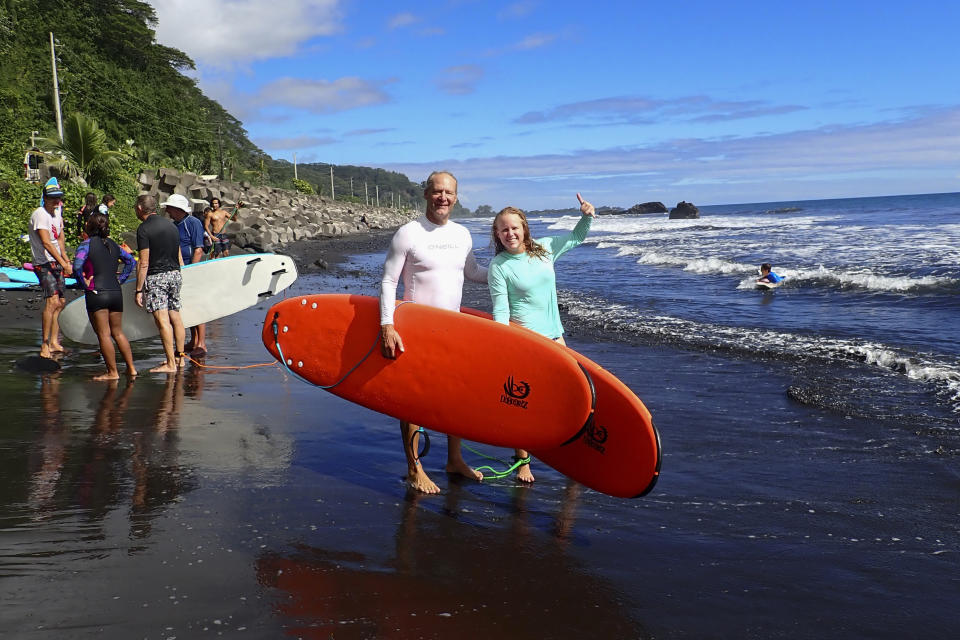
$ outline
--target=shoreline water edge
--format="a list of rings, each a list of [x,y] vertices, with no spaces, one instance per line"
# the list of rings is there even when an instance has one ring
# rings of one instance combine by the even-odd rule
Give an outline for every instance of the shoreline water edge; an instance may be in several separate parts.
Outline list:
[[[814,331],[791,325],[827,303],[824,324],[842,339],[844,313],[861,316],[849,298],[862,296],[865,305],[900,295],[798,284],[798,274],[773,294],[739,287],[755,257],[745,251],[734,263],[702,261],[693,253],[669,258],[703,265],[703,274],[676,269],[660,286],[664,257],[683,237],[663,231],[661,217],[599,222],[587,244],[557,266],[567,344],[619,377],[650,409],[663,440],[663,471],[655,489],[643,499],[621,500],[573,484],[538,461],[536,482],[531,487],[510,478],[474,482],[443,474],[443,435],[435,434],[434,450],[424,461],[442,494],[424,495],[407,489],[397,422],[310,386],[277,366],[261,343],[261,328],[272,301],[208,324],[206,366],[189,363],[179,375],[140,375],[133,381],[92,382],[91,375],[102,367],[95,347],[70,345],[61,371],[52,375],[24,373],[15,362],[39,352],[39,292],[0,291],[0,401],[8,410],[0,431],[0,632],[17,639],[229,636],[247,638],[946,638],[954,631],[959,530],[955,463],[960,450],[952,404],[936,405],[937,393],[897,371],[869,370],[871,362],[818,360],[816,352],[793,356],[786,346]],[[302,277],[280,297],[333,292],[377,295],[384,256],[394,228],[296,241],[273,249],[294,259]],[[735,212],[707,220],[678,222],[694,247],[717,243],[755,223]],[[819,239],[825,238],[823,214],[802,209],[777,215]],[[642,254],[630,242],[640,234],[659,261],[647,270],[614,275],[629,259],[630,268],[645,269]],[[476,251],[485,264],[489,220],[468,219]],[[487,287],[473,283],[464,286],[464,305],[490,310]],[[161,358],[158,339],[133,344],[137,364]],[[465,451],[471,465],[513,453],[481,445]],[[570,227],[574,221],[554,215],[535,220],[536,233]],[[746,325],[766,327],[762,341],[725,318],[712,316],[733,309]],[[916,294],[895,300],[898,309],[919,305]],[[775,269],[806,254],[774,256]],[[693,319],[683,324],[668,318],[690,308]],[[768,237],[757,239],[757,255],[768,255]],[[744,341],[723,344],[728,333]]]

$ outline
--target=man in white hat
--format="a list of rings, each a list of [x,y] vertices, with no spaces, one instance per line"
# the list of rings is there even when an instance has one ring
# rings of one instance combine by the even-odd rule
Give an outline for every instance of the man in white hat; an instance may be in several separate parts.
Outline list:
[[[64,192],[57,182],[52,179],[42,189],[42,205],[33,212],[30,219],[29,238],[34,269],[42,289],[44,300],[41,318],[42,326],[42,340],[40,356],[50,359],[54,353],[64,352],[59,340],[59,315],[66,303],[64,295],[65,277],[72,274],[72,265],[67,256],[64,235],[64,227],[62,214]]]
[[[185,332],[180,313],[181,306],[180,293],[182,281],[181,271],[182,261],[178,230],[172,221],[156,214],[156,199],[150,195],[142,195],[137,198],[135,207],[136,215],[142,221],[137,230],[137,246],[139,253],[136,287],[136,303],[153,315],[161,337],[166,358],[166,362],[152,369],[151,372],[164,373],[176,373],[182,364]]]
[[[184,265],[196,263],[202,260],[204,253],[204,225],[199,219],[191,214],[192,205],[185,196],[178,194],[173,194],[161,205],[165,210],[178,229],[182,261]],[[184,350],[196,357],[201,357],[206,354],[205,333],[205,325],[201,324],[190,328],[191,336]]]

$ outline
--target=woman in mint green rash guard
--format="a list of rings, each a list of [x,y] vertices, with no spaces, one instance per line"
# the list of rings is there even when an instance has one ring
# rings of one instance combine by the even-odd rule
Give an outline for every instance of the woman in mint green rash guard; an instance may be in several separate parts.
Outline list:
[[[488,280],[493,306],[494,320],[506,324],[512,321],[563,344],[563,329],[559,316],[554,263],[561,255],[585,241],[595,213],[594,206],[577,194],[582,217],[570,233],[533,240],[524,212],[510,206],[497,213],[492,226],[492,236],[496,255],[489,267]],[[534,477],[527,463],[519,468],[518,479],[524,482],[534,482]],[[518,459],[528,459],[527,451],[519,449],[515,453]]]

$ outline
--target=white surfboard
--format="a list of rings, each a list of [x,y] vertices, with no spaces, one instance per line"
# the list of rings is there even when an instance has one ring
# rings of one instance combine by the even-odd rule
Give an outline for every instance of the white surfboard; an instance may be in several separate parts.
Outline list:
[[[180,313],[186,328],[228,316],[255,305],[290,286],[298,277],[296,266],[289,256],[265,253],[234,255],[184,266],[182,270],[183,283],[181,290],[182,309]],[[135,275],[122,285],[124,304],[122,329],[127,338],[132,341],[157,336],[158,331],[152,315],[137,305],[135,299]],[[67,305],[59,317],[60,328],[66,337],[78,343],[95,344],[99,341],[88,319],[84,297],[82,296]]]
[[[756,284],[756,288],[759,290],[763,290],[768,291],[772,290],[780,286],[781,282],[773,283],[768,282],[764,281],[765,282],[758,281]]]

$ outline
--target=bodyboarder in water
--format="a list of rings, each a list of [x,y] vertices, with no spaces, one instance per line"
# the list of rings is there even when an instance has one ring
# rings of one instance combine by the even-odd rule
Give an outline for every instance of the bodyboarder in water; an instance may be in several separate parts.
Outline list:
[[[405,300],[459,312],[464,277],[476,282],[487,282],[487,270],[478,265],[472,251],[472,239],[467,228],[449,220],[450,214],[457,200],[457,180],[449,172],[437,171],[430,174],[425,184],[426,214],[402,226],[393,237],[385,260],[380,299],[382,351],[385,357],[396,358],[404,349],[401,337],[395,328],[393,319],[398,282],[403,281]],[[417,455],[420,426],[407,422],[401,422],[401,432],[407,464],[407,480],[412,488],[423,493],[439,493],[440,489],[426,474]],[[450,435],[448,439],[448,455],[446,471],[480,481],[484,476],[465,462],[462,456],[460,438]]]
[[[760,278],[756,281],[759,283],[778,284],[786,278],[779,275],[772,271],[772,265],[769,263],[763,263],[760,267]]]

